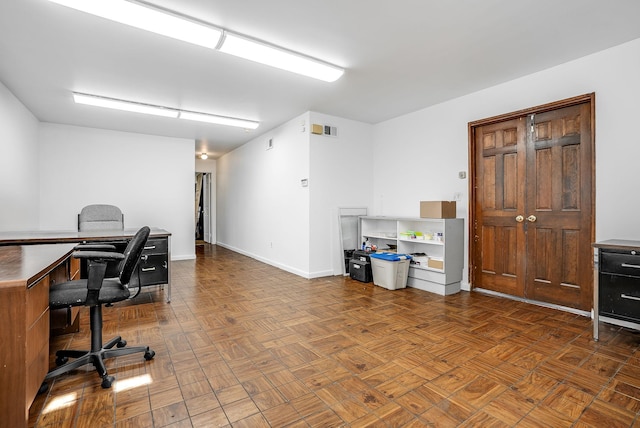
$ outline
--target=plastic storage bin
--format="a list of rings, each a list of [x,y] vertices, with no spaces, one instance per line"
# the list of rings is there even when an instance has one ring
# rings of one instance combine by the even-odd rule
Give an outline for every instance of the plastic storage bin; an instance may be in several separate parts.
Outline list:
[[[406,287],[411,256],[410,255],[391,253],[374,253],[370,254],[373,280],[374,284],[388,289],[393,290]]]

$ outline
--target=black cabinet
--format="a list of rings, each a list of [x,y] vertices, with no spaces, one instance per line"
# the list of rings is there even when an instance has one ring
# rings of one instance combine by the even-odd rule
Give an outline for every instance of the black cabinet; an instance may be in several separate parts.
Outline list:
[[[169,280],[169,275],[168,268],[169,264],[168,253],[168,238],[149,238],[142,253],[139,266],[140,272],[140,281],[142,286],[156,285],[163,284],[167,284]]]
[[[594,339],[598,341],[598,325],[600,316],[606,317],[613,323],[618,320],[640,326],[640,242],[621,240],[609,240],[593,244],[597,249],[596,268],[594,278]]]
[[[599,314],[627,321],[640,323],[640,251],[632,250],[622,250],[600,249],[599,259],[600,263],[599,282]]]
[[[146,286],[161,285],[167,284],[167,302],[170,302],[171,296],[170,267],[170,237],[167,233],[167,236],[152,236],[148,238],[144,248],[138,265],[139,281],[140,285],[144,287]],[[113,245],[118,252],[124,252],[128,243],[128,239],[116,240],[113,239],[100,241],[88,241],[92,243],[100,243]],[[81,270],[81,277],[86,279],[87,273],[86,262],[83,262]],[[137,288],[138,275],[134,275],[132,279],[132,286]]]

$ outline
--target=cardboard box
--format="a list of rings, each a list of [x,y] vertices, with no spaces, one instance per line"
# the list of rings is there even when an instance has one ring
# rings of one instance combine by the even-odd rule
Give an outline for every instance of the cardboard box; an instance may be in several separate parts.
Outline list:
[[[456,218],[456,201],[420,201],[420,218]]]
[[[443,270],[444,268],[444,260],[440,258],[432,258],[430,257],[427,262],[427,266],[430,268]]]

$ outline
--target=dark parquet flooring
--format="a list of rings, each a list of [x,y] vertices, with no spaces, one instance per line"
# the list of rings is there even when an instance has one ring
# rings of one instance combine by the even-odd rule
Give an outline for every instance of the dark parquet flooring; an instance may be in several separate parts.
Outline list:
[[[54,379],[47,393],[39,395],[30,410],[30,426],[45,427],[519,427],[640,427],[640,333],[602,323],[600,342],[592,341],[592,321],[586,317],[473,292],[444,297],[411,288],[392,291],[339,276],[307,280],[217,246],[197,246],[197,260],[172,262],[172,303],[165,303],[165,291],[159,287],[146,288],[137,298],[105,309],[104,339],[120,334],[133,346],[146,343],[156,351],[155,359],[146,363],[140,354],[110,360],[107,367],[116,378],[113,388],[104,390],[91,366]],[[62,348],[84,348],[89,346],[88,310],[81,310],[80,332],[52,338],[51,354]]]

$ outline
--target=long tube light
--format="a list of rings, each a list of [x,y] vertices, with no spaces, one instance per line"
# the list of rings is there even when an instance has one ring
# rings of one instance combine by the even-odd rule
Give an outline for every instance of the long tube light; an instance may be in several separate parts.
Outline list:
[[[139,3],[123,0],[49,0],[55,3],[114,21],[158,34],[206,47],[215,49],[222,34],[222,30],[214,27],[200,23],[182,16],[146,6],[144,3]]]
[[[264,42],[247,36],[236,34],[227,30],[139,1],[123,0],[49,0],[55,3],[131,26],[233,55],[246,59],[328,82],[333,82],[342,76],[344,69],[317,59]]]
[[[73,95],[75,103],[120,110],[167,117],[198,121],[247,129],[255,129],[259,126],[259,122],[250,120],[210,114],[199,112],[187,111],[169,107],[141,103],[137,102],[89,94],[74,92]]]
[[[126,111],[168,117],[177,118],[179,113],[177,110],[153,105],[131,102],[123,100],[86,94],[80,93],[73,93],[75,103]]]
[[[253,61],[292,72],[328,82],[333,82],[342,76],[344,70],[336,66],[318,61],[301,55],[297,53],[246,37],[227,32],[225,30],[224,40],[219,49],[222,52]]]
[[[187,120],[204,122],[222,125],[239,127],[247,129],[256,129],[259,125],[259,123],[254,121],[208,114],[188,111],[180,111],[179,118]]]

